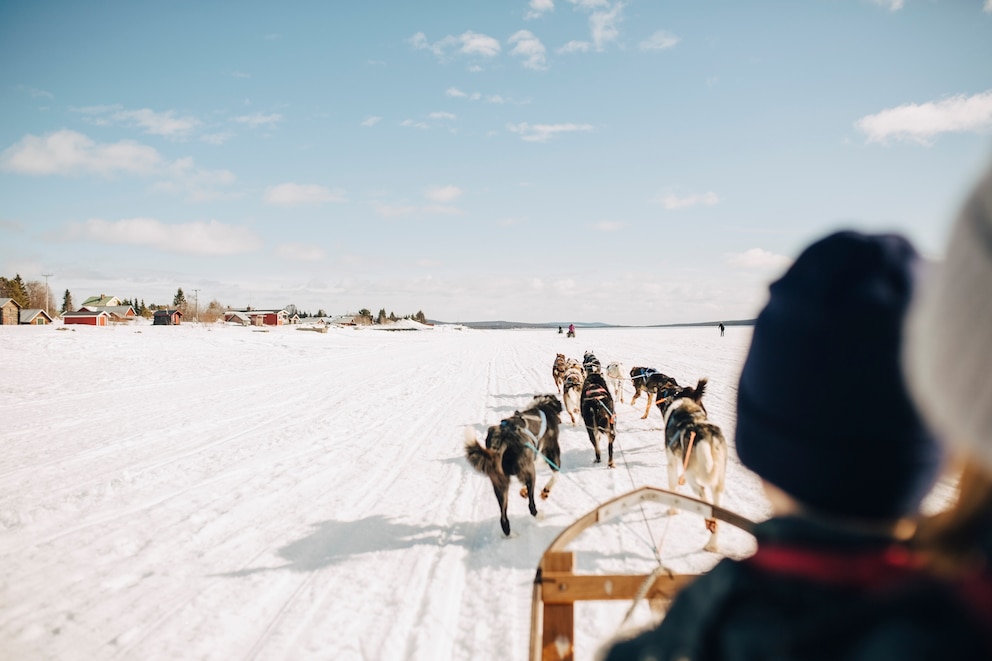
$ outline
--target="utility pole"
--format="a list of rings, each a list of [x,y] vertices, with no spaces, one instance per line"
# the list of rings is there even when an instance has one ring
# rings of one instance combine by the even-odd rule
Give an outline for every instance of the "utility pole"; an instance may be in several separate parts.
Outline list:
[[[45,279],[46,288],[45,309],[46,313],[50,318],[49,301],[49,295],[48,278],[54,274],[44,273],[42,274]]]
[[[195,313],[194,317],[197,324],[198,322],[198,293],[199,289],[194,289],[194,297]]]

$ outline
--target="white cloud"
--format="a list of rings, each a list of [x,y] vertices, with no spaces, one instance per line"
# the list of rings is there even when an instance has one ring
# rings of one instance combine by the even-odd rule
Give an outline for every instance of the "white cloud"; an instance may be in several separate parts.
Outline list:
[[[904,6],[904,0],[869,0],[874,4],[882,7],[887,8],[892,12],[901,10]]]
[[[502,51],[499,41],[487,35],[469,31],[457,36],[448,35],[432,44],[423,32],[418,32],[407,41],[417,50],[428,50],[440,59],[445,59],[450,49],[465,55],[476,55],[486,57],[494,57]]]
[[[399,124],[404,127],[410,127],[425,130],[431,128],[426,122],[411,120],[413,119],[408,119],[403,121]]]
[[[435,186],[427,189],[424,193],[425,197],[435,202],[444,203],[448,203],[460,197],[463,191],[455,185],[448,185],[446,186]]]
[[[221,133],[206,134],[200,135],[200,140],[209,144],[218,145],[222,145],[234,136],[234,134],[230,132],[219,132]]]
[[[293,206],[313,204],[321,204],[329,202],[342,202],[346,199],[342,190],[332,190],[320,185],[307,185],[292,183],[283,183],[270,188],[266,192],[264,199],[267,203],[284,206]]]
[[[674,47],[679,43],[680,38],[673,34],[663,30],[660,30],[651,35],[648,39],[642,41],[639,45],[640,50],[645,51],[666,50]]]
[[[190,201],[201,202],[216,199],[227,196],[219,190],[232,185],[236,182],[236,176],[228,170],[204,170],[196,167],[192,158],[187,157],[168,164],[161,173],[170,178],[166,181],[157,182],[153,187],[154,190],[175,194],[185,195]]]
[[[452,88],[447,89],[445,93],[447,97],[460,98],[464,98],[468,97],[468,94],[462,91],[457,88]]]
[[[139,127],[147,134],[157,135],[171,139],[185,139],[203,124],[198,119],[188,116],[178,116],[174,110],[162,111],[155,111],[148,108],[129,110],[116,105],[109,106],[93,106],[71,109],[74,111],[88,116],[91,121],[98,125],[120,124]]]
[[[524,66],[531,69],[538,70],[542,70],[547,69],[546,56],[546,50],[544,46],[541,42],[534,34],[527,30],[520,30],[512,35],[507,42],[514,46],[510,53],[512,56],[516,56],[524,58]]]
[[[96,174],[107,176],[120,172],[143,174],[151,173],[159,169],[163,161],[159,153],[153,148],[127,140],[114,143],[99,144],[82,134],[69,130],[62,130],[40,137],[29,134],[15,144],[0,153],[0,169],[26,174],[38,175],[61,174]]]
[[[153,218],[134,218],[117,221],[108,221],[100,219],[90,219],[82,223],[73,223],[68,227],[67,236],[70,240],[89,240],[102,243],[132,245],[149,247],[168,252],[201,255],[217,256],[239,254],[257,250],[262,244],[261,239],[247,228],[229,225],[213,220],[206,222],[201,221],[178,224],[167,224]]]
[[[439,111],[435,112],[429,113],[428,118],[436,120],[454,120],[457,118],[455,114],[448,112]]]
[[[483,34],[467,31],[459,37],[461,44],[460,52],[467,54],[476,54],[489,57],[500,54],[501,48],[498,40]]]
[[[696,194],[680,197],[674,194],[668,194],[661,198],[660,202],[666,209],[671,210],[686,208],[702,205],[705,206],[712,206],[718,204],[720,200],[719,196],[715,193],[711,191],[701,194]]]
[[[905,140],[928,145],[938,134],[953,132],[980,132],[992,129],[992,90],[970,96],[959,95],[939,101],[920,104],[906,104],[863,117],[854,125],[867,136],[868,142],[883,142],[888,139]]]
[[[732,267],[757,270],[773,270],[784,269],[787,265],[791,263],[791,259],[785,256],[776,254],[759,248],[754,248],[741,253],[730,253],[725,256],[726,263]]]
[[[531,142],[547,142],[552,137],[558,134],[574,132],[588,132],[593,130],[593,126],[588,124],[563,123],[563,124],[531,124],[525,122],[516,124],[508,124],[507,129],[513,133],[519,134],[523,140]]]
[[[563,54],[568,54],[580,52],[587,52],[592,49],[592,43],[585,41],[572,40],[567,43],[558,49],[556,53]]]
[[[361,126],[366,127],[373,127],[383,119],[379,116],[370,116],[361,122]]]
[[[45,90],[36,88],[27,88],[26,90],[29,95],[34,98],[39,98],[54,99],[54,94]]]
[[[594,9],[598,7],[609,7],[609,0],[569,0],[572,4],[585,9]]]
[[[594,224],[594,229],[604,232],[613,232],[622,229],[625,225],[624,223],[617,221],[601,221]]]
[[[592,40],[596,50],[603,50],[606,45],[611,42],[616,40],[619,35],[619,30],[618,23],[622,20],[621,15],[623,7],[623,3],[617,3],[613,8],[608,11],[598,11],[593,13],[590,17],[590,25],[592,36]]]
[[[418,211],[418,207],[410,205],[397,205],[377,204],[375,207],[375,212],[384,217],[390,218],[406,216],[414,214]]]
[[[321,248],[310,244],[298,243],[288,243],[277,246],[274,252],[277,257],[289,261],[305,261],[310,262],[323,260],[326,256],[325,251]]]
[[[528,20],[538,18],[544,14],[554,10],[554,0],[530,0],[528,12],[525,15],[525,19]]]
[[[250,74],[238,71],[234,71],[230,74],[235,78],[246,79],[251,78]]]
[[[992,13],[992,0],[985,0],[983,11],[987,13]]]
[[[276,113],[268,114],[255,113],[236,117],[232,120],[238,123],[248,125],[249,127],[256,128],[263,126],[272,126],[281,122],[283,118],[281,114]]]

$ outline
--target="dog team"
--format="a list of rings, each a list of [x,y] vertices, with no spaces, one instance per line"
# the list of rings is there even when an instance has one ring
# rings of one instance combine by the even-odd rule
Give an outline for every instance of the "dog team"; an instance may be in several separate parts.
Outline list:
[[[624,403],[624,366],[619,362],[608,363],[604,375],[602,363],[592,351],[586,351],[581,361],[558,352],[552,366],[552,377],[561,399],[552,394],[537,396],[522,410],[488,428],[483,447],[470,428],[466,428],[466,456],[471,466],[490,478],[500,510],[500,523],[505,535],[511,534],[506,511],[510,477],[515,477],[522,483],[521,496],[527,498],[531,515],[538,514],[534,499],[536,463],[547,462],[553,475],[541,493],[542,500],[547,498],[560,470],[559,431],[562,413],[566,413],[574,427],[581,418],[594,452],[594,463],[602,463],[601,448],[606,450],[608,468],[615,468],[614,445],[617,434],[616,401]],[[647,418],[653,404],[661,413],[669,487],[673,491],[686,482],[698,497],[718,506],[724,487],[727,452],[726,441],[720,428],[708,420],[702,401],[708,380],[700,377],[695,387],[683,387],[672,377],[650,367],[636,366],[628,372],[633,388],[632,407],[643,392],[647,403],[642,419]],[[717,522],[707,518],[706,525],[711,535],[704,549],[717,551]]]

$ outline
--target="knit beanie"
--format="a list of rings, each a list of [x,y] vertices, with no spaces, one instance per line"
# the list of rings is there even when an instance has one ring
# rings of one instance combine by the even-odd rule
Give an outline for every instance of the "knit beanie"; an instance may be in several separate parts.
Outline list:
[[[992,169],[979,182],[952,226],[944,261],[931,267],[907,318],[905,362],[911,390],[924,415],[952,450],[980,463],[987,470],[992,472]]]
[[[828,236],[808,246],[783,276],[771,285],[769,300],[756,321],[750,348],[739,380],[735,445],[741,463],[815,512],[861,519],[894,519],[915,511],[935,481],[940,465],[939,446],[913,406],[900,367],[902,326],[914,289],[918,255],[908,240],[895,234],[869,235],[845,230]]]

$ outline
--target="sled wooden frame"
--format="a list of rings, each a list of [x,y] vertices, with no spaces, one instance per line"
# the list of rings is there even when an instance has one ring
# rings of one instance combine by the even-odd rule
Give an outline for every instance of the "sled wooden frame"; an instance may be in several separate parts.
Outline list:
[[[730,511],[701,500],[654,487],[644,486],[610,500],[580,518],[560,533],[543,554],[535,576],[532,599],[530,642],[530,661],[571,661],[574,656],[574,603],[580,601],[623,600],[633,601],[642,592],[650,574],[582,575],[574,573],[575,553],[565,548],[589,527],[614,518],[647,501],[698,514],[705,518],[723,521],[752,534],[755,523]],[[660,574],[645,592],[645,599],[669,599],[699,575],[693,574]]]

